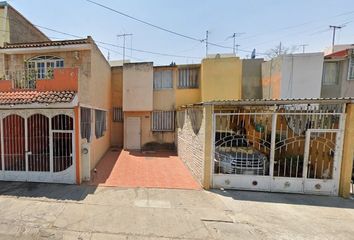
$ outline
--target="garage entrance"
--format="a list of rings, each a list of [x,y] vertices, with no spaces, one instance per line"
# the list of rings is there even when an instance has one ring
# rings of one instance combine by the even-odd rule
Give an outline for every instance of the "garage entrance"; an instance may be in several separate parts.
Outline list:
[[[75,183],[74,140],[74,115],[73,110],[56,110],[32,109],[30,110],[5,110],[1,112],[0,119],[0,180],[13,181],[47,182],[66,183]]]
[[[311,193],[329,195],[338,195],[345,115],[345,104],[307,104],[276,104],[269,106],[251,106],[244,105],[215,108],[213,116],[213,169],[212,184],[214,188],[224,188],[297,193]]]

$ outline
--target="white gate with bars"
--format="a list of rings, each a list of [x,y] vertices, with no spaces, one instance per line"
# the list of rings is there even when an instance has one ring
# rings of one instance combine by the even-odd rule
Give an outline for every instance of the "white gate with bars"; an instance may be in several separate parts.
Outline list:
[[[0,154],[1,158],[0,165],[0,180],[13,181],[27,181],[36,182],[75,183],[75,157],[74,134],[75,130],[74,117],[74,113],[72,109],[27,109],[25,110],[2,110],[0,114]]]
[[[258,106],[236,106],[214,111],[213,120],[213,131],[214,135],[213,148],[213,170],[212,184],[214,188],[222,188],[252,190],[280,192],[305,193],[329,195],[338,195],[340,168],[341,164],[345,113],[345,105],[337,104],[322,105],[318,104],[291,104],[286,105]]]

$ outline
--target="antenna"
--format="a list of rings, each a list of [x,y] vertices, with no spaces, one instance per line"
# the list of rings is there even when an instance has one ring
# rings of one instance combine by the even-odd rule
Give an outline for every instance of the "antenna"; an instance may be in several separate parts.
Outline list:
[[[208,55],[208,40],[209,32],[207,29],[206,34],[206,40],[205,38],[206,44],[206,58]]]
[[[301,44],[298,46],[302,47],[302,53],[305,53],[305,47],[310,45],[306,44]]]
[[[241,36],[242,35],[246,33],[243,32],[239,32],[235,33],[232,33],[234,34],[230,36],[225,39],[226,40],[232,38],[233,38],[233,54],[236,55],[238,51],[238,47],[241,45],[237,44],[236,43],[236,38]]]
[[[121,34],[117,35],[117,39],[120,39],[118,38],[123,37],[123,65],[125,61],[125,47],[126,49],[125,45],[126,41],[126,36],[130,36],[132,39],[133,34],[127,33],[123,33],[125,34]]]

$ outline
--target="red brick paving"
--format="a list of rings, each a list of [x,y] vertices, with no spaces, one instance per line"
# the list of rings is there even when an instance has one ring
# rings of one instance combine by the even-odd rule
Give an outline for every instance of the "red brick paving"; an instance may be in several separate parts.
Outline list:
[[[94,185],[105,186],[130,187],[163,188],[188,189],[201,189],[200,185],[195,181],[187,168],[175,153],[162,152],[154,153],[145,153],[121,150],[117,151],[110,150],[100,161],[96,167],[97,171],[92,173],[92,179],[90,184]]]

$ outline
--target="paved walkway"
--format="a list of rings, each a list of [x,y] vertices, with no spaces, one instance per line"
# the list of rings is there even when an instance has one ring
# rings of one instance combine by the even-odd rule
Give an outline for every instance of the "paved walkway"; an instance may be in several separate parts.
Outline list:
[[[148,153],[134,152],[122,150],[116,151],[110,150],[101,160],[96,167],[96,172],[92,172],[92,178],[91,185],[109,186],[126,187],[124,188],[133,187],[159,188],[180,189],[201,189],[200,185],[195,181],[187,168],[175,153],[168,152]]]

